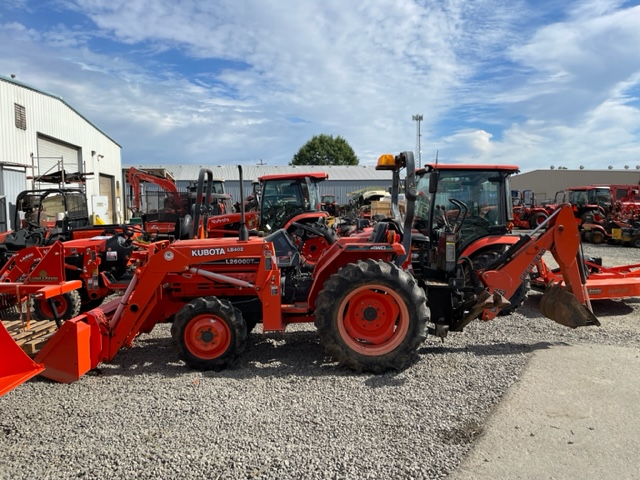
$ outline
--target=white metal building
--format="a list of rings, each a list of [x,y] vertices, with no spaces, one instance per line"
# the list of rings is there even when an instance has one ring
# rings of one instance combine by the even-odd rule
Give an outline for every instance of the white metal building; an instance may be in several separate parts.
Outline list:
[[[58,172],[88,174],[85,183],[64,182],[65,187],[82,188],[86,192],[90,214],[97,213],[105,223],[117,223],[124,220],[122,213],[123,196],[121,156],[121,147],[113,140],[57,95],[46,92],[12,78],[0,77],[0,231],[11,229],[16,197],[20,191],[33,188],[57,188],[64,185],[40,182],[41,176]]]

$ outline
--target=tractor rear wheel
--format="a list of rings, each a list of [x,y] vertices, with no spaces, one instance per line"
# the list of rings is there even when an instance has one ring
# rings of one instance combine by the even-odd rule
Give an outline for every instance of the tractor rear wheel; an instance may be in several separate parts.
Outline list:
[[[533,230],[535,228],[544,222],[548,217],[549,216],[541,212],[539,212],[535,214],[530,218],[530,226]]]
[[[77,290],[73,290],[52,298],[55,306],[56,312],[60,320],[68,320],[80,314],[81,308],[81,296]],[[34,314],[36,318],[44,320],[53,320],[55,319],[51,305],[49,300],[43,299],[37,299],[33,301]]]
[[[509,315],[517,310],[524,303],[530,287],[530,278],[526,277],[524,281],[520,284],[509,299],[510,305],[500,310],[499,315]],[[481,270],[485,270],[502,252],[502,250],[495,249],[484,252],[482,252],[472,257],[472,262],[474,267],[474,271]]]
[[[430,316],[424,291],[417,283],[413,276],[393,264],[380,261],[368,260],[348,264],[329,277],[316,300],[315,322],[321,342],[327,354],[341,365],[360,372],[365,371],[376,373],[403,369],[417,358],[417,349],[426,337],[426,325]]]
[[[173,342],[178,351],[179,356],[191,368],[202,370],[220,370],[231,365],[244,350],[247,338],[247,327],[240,311],[229,302],[215,297],[200,297],[189,302],[176,314],[172,324],[171,331]]]
[[[640,248],[640,236],[638,236],[633,239],[630,244],[634,247],[636,248]]]

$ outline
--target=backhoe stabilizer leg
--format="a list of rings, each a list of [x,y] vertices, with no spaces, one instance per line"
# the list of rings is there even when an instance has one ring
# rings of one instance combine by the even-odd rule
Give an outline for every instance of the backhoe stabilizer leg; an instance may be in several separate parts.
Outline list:
[[[575,328],[583,326],[601,326],[600,322],[590,310],[584,305],[579,302],[575,296],[559,283],[551,283],[547,286],[543,295],[540,301],[540,311],[546,317],[560,324],[571,328]]]

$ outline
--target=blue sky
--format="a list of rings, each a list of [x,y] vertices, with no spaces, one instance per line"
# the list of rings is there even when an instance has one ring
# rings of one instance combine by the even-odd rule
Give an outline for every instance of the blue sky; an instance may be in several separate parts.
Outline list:
[[[594,0],[569,1],[469,0],[146,0],[3,0],[0,4],[0,73],[60,96],[121,145],[123,164],[252,164],[285,165],[309,138],[322,133],[346,138],[363,164],[372,164],[380,154],[416,149],[416,114],[420,114],[422,164],[438,156],[441,161],[516,164],[524,171],[553,166],[600,168],[640,165],[640,8],[637,2]]]

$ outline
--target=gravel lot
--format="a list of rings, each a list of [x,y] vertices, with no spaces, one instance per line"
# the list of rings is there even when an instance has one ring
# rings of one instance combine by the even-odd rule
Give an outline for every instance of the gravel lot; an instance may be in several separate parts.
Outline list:
[[[419,361],[402,373],[373,376],[338,369],[323,353],[312,326],[297,327],[283,336],[250,335],[247,350],[235,368],[221,372],[194,372],[185,368],[172,349],[167,324],[138,339],[133,348],[120,351],[114,362],[68,386],[36,377],[0,399],[0,449],[0,479],[88,478],[93,479],[121,478],[284,479],[444,478],[456,468],[482,429],[487,416],[506,391],[520,376],[531,352],[558,343],[588,343],[627,346],[639,349],[640,298],[596,302],[593,307],[603,326],[570,330],[542,317],[538,310],[540,294],[532,292],[518,313],[487,323],[475,322],[462,333],[452,334],[442,343],[432,336],[421,346]],[[606,265],[625,264],[639,257],[638,250],[604,245],[585,245],[586,254],[602,256]]]

